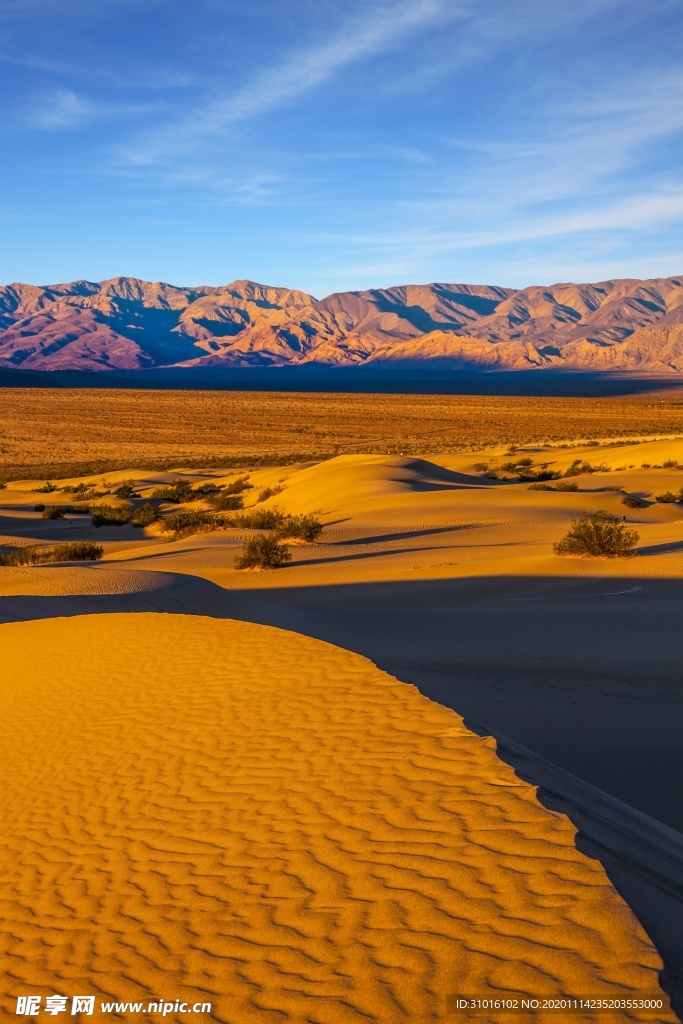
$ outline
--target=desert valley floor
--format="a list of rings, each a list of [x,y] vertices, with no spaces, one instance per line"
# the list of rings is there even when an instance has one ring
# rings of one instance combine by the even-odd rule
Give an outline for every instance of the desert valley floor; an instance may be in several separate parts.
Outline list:
[[[13,991],[74,992],[87,983],[100,997],[130,1000],[197,993],[213,1003],[213,1019],[224,1022],[434,1022],[445,1018],[455,994],[681,993],[683,943],[680,938],[683,763],[679,626],[683,615],[683,513],[679,502],[654,499],[683,488],[683,437],[645,431],[641,436],[491,446],[479,451],[360,452],[278,466],[149,469],[139,465],[54,481],[111,490],[123,480],[134,481],[139,504],[173,478],[222,485],[248,474],[247,508],[264,488],[279,489],[257,506],[319,516],[325,527],[317,543],[293,545],[291,564],[273,571],[238,571],[232,563],[250,529],[220,529],[169,541],[158,527],[96,526],[78,511],[50,521],[33,509],[39,502],[72,504],[71,493],[37,493],[45,478],[12,479],[0,493],[0,543],[4,552],[19,544],[94,539],[106,549],[101,562],[0,567],[6,834],[4,967]],[[641,534],[636,557],[616,560],[560,558],[552,550],[575,516],[600,509],[622,516]],[[531,489],[509,466],[523,458],[557,473],[581,463],[573,491]],[[606,1020],[678,1019],[669,1009],[652,1018],[623,1009]]]

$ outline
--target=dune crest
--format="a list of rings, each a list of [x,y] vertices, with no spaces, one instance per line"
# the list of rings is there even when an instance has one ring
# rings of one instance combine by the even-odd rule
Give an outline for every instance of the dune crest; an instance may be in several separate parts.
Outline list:
[[[0,625],[4,662],[2,739],[7,829],[3,869],[8,927],[1,955],[9,979],[5,1000],[27,991],[71,995],[85,991],[120,1000],[163,998],[210,999],[219,1022],[436,1022],[444,1017],[446,998],[457,993],[489,995],[508,988],[533,994],[656,993],[660,961],[643,930],[610,885],[600,865],[577,852],[569,820],[542,807],[534,794],[458,716],[384,673],[359,655],[283,630],[196,615],[115,614]]]

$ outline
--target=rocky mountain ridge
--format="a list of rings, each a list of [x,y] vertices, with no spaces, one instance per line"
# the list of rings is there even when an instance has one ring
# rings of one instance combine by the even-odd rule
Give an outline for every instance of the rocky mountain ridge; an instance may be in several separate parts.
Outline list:
[[[438,283],[336,293],[319,300],[303,292],[240,280],[224,286],[184,288],[123,277],[97,283],[81,281],[43,287],[21,284],[0,287],[0,368],[39,370],[139,370],[160,367],[245,367],[306,365],[341,366],[392,364],[467,369],[505,369],[556,368],[591,370],[634,370],[651,373],[674,373],[683,370],[683,277],[608,281],[595,284],[561,284],[514,289],[493,286]]]

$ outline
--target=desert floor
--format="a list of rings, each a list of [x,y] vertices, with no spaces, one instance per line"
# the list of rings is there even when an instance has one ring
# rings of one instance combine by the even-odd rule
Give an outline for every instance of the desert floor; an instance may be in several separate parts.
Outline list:
[[[264,486],[284,488],[259,506],[318,515],[326,525],[319,543],[292,547],[293,562],[277,572],[239,572],[231,564],[249,530],[219,530],[168,543],[156,528],[93,527],[85,516],[42,521],[34,503],[69,501],[69,495],[35,493],[42,480],[16,480],[0,493],[0,545],[95,538],[106,547],[99,563],[0,568],[0,634],[9,656],[10,736],[22,728],[40,758],[19,758],[8,797],[20,844],[31,830],[30,856],[8,894],[14,918],[7,952],[15,979],[34,977],[43,992],[77,968],[70,928],[83,930],[84,956],[99,980],[126,976],[121,992],[157,991],[164,974],[212,993],[236,957],[240,982],[221,995],[219,1020],[439,1020],[445,1011],[439,1000],[469,982],[485,991],[519,978],[530,992],[542,975],[551,991],[619,985],[655,989],[656,947],[667,961],[666,989],[681,985],[680,894],[648,917],[647,899],[607,871],[645,926],[649,939],[603,872],[599,850],[575,849],[573,828],[493,753],[508,739],[644,815],[643,845],[658,826],[680,864],[683,778],[680,623],[683,610],[683,505],[655,502],[655,495],[683,488],[683,440],[659,437],[626,444],[528,445],[511,456],[503,445],[474,453],[342,455],[324,462],[251,470],[247,506]],[[576,515],[599,509],[623,515],[640,534],[637,557],[618,560],[561,559],[551,551]],[[502,466],[521,456],[563,472],[578,458],[606,468],[574,477],[578,492],[533,491]],[[109,483],[133,479],[143,501],[159,483],[176,477],[229,483],[235,470],[150,471],[133,466],[103,475]],[[43,940],[25,901],[36,877],[45,895],[39,913],[57,916],[53,938]],[[148,938],[102,938],[116,912]],[[231,877],[224,840],[239,833],[243,842]],[[278,792],[277,808],[260,817],[260,786]],[[265,891],[291,909],[283,921],[260,901]],[[154,945],[162,917],[173,921],[163,954]],[[469,883],[488,886],[487,905],[470,902]],[[182,958],[188,935],[214,937],[208,942]],[[415,848],[397,844],[395,829],[415,829]],[[238,927],[230,913],[231,892],[244,902]],[[267,756],[244,760],[248,738]],[[156,906],[153,928],[134,905]],[[274,843],[284,859],[269,878]],[[210,849],[198,869],[200,831]],[[622,505],[625,492],[641,500],[641,509]],[[129,909],[114,898],[120,887],[131,896]],[[496,843],[481,842],[481,829],[495,831]],[[303,930],[296,942],[277,928]],[[224,916],[210,927],[217,900]],[[117,813],[134,831],[115,826]],[[77,743],[79,722],[89,740]]]

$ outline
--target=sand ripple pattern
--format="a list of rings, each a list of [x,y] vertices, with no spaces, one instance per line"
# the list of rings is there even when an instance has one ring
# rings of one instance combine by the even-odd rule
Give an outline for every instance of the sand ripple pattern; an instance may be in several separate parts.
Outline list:
[[[458,717],[356,655],[296,634],[257,625],[178,615],[130,612],[0,625],[3,658],[0,727],[6,829],[2,869],[3,937],[0,951],[9,1014],[19,993],[96,994],[125,1001],[158,997],[212,1001],[214,1020],[234,1024],[356,1024],[368,1022],[425,1024],[443,1019],[447,993],[486,993],[508,987],[533,993],[656,991],[659,958],[597,863],[575,851],[573,829],[564,816],[547,811],[485,741],[466,730]]]
[[[59,566],[49,567],[32,566],[28,567],[0,567],[0,596],[38,595],[47,596],[112,595],[147,592],[163,588],[169,585],[168,576],[154,571],[138,570],[97,569]]]

